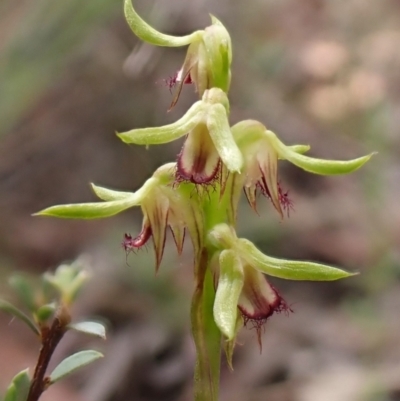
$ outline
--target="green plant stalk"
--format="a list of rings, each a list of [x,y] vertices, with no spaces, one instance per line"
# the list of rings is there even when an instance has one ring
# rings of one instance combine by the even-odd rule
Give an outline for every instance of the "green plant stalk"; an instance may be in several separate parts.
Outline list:
[[[192,327],[192,333],[196,348],[196,360],[194,380],[194,397],[195,401],[217,401],[219,391],[221,335],[219,330],[214,321],[213,312],[213,308],[215,293],[213,278],[208,265],[209,260],[207,250],[203,249],[199,259],[199,263],[196,270],[197,281],[192,303],[191,313]]]
[[[195,276],[197,281],[192,303],[191,315],[192,323],[192,333],[196,348],[196,360],[194,382],[194,397],[195,401],[217,401],[219,392],[221,351],[221,333],[215,322],[213,311],[215,296],[215,285],[213,276],[210,266],[210,259],[213,252],[213,246],[204,238],[204,246],[198,259],[198,263],[195,269]],[[226,208],[229,203],[229,196],[227,191],[221,198],[218,190],[211,193],[206,196],[203,204],[203,208],[205,216],[205,233],[214,226],[227,220]]]

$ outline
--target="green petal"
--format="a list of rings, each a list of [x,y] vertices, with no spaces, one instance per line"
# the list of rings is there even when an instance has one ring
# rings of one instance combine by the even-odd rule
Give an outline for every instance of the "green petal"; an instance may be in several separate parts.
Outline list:
[[[93,182],[91,185],[94,192],[99,198],[105,201],[120,201],[135,197],[137,198],[139,203],[147,196],[152,188],[157,184],[158,180],[152,177],[146,181],[140,189],[135,192],[117,191],[94,185]]]
[[[243,270],[240,259],[236,255],[234,251],[230,250],[225,250],[221,252],[219,260],[220,264],[219,280],[214,303],[214,318],[217,325],[221,332],[226,336],[229,341],[234,339],[236,332],[237,313],[238,309],[237,307],[239,298],[244,284],[244,277]]]
[[[199,123],[203,118],[204,104],[202,101],[198,101],[191,107],[183,117],[174,123],[161,127],[155,127],[136,129],[122,133],[117,134],[123,142],[130,144],[149,145],[164,144],[175,140],[185,135]]]
[[[131,198],[127,198],[123,200],[118,201],[76,204],[72,204],[52,206],[34,214],[34,215],[45,216],[50,216],[62,218],[79,219],[92,219],[109,217],[117,214],[131,207],[138,205],[138,196],[132,196]]]
[[[241,255],[252,267],[268,275],[284,279],[296,280],[319,281],[332,281],[352,276],[358,273],[350,273],[337,268],[317,263],[304,261],[297,261],[273,258],[264,254],[255,247],[253,243],[245,239],[241,239],[237,242],[240,249]]]
[[[297,152],[292,150],[281,142],[272,131],[266,131],[266,134],[273,145],[282,158],[287,160],[306,171],[317,174],[324,175],[337,175],[350,173],[358,169],[368,161],[373,154],[371,154],[355,159],[347,161],[341,161],[318,159],[302,155]]]
[[[134,194],[131,192],[127,192],[111,190],[103,187],[97,186],[95,184],[91,183],[91,185],[92,189],[97,196],[104,201],[111,201],[122,200],[128,198]]]
[[[303,154],[309,151],[310,150],[310,146],[308,145],[291,145],[286,147],[288,148],[292,151],[299,154]]]
[[[230,172],[236,172],[240,173],[243,163],[243,157],[235,141],[231,132],[225,107],[221,104],[215,104],[211,106],[207,116],[207,125],[210,135],[223,163],[227,167]]]
[[[160,33],[149,25],[137,14],[132,5],[131,0],[125,0],[124,5],[124,11],[125,17],[130,27],[136,36],[137,36],[142,40],[146,42],[157,46],[172,47],[178,47],[188,45],[194,41],[201,39],[204,32],[200,30],[188,35],[180,37],[176,37]]]

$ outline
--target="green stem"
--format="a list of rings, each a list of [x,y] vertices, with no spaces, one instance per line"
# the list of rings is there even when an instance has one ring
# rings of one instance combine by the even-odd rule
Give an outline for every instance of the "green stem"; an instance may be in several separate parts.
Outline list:
[[[213,312],[213,308],[215,293],[213,279],[212,275],[208,266],[208,252],[204,248],[199,258],[199,262],[196,271],[196,275],[197,283],[192,303],[191,315],[192,321],[192,331],[197,353],[195,370],[194,387],[195,401],[218,401],[220,373],[220,355],[221,335],[214,321]]]

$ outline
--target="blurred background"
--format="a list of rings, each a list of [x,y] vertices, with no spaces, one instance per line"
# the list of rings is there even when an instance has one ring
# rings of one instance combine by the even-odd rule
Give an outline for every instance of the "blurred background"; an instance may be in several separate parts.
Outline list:
[[[311,144],[311,156],[348,160],[375,151],[379,152],[361,171],[346,177],[321,177],[308,174],[284,162],[280,167],[280,182],[294,203],[294,212],[282,223],[267,200],[260,199],[258,217],[243,200],[239,213],[239,235],[254,241],[263,251],[273,256],[320,261],[362,273],[348,280],[332,283],[303,283],[272,280],[295,313],[273,316],[265,326],[261,356],[255,330],[242,330],[234,359],[234,373],[223,363],[221,401],[400,401],[400,211],[397,205],[400,197],[399,135],[400,115],[400,3],[396,0],[369,1],[361,0],[253,0],[249,2],[199,0],[134,1],[138,12],[161,31],[181,35],[209,25],[209,13],[215,14],[231,32],[234,49],[231,93],[231,123],[250,117],[262,121],[288,144]],[[101,401],[190,401],[194,351],[189,329],[189,307],[193,287],[190,245],[179,258],[171,245],[155,278],[152,249],[127,257],[121,246],[124,233],[137,234],[142,223],[140,209],[101,221],[70,221],[34,217],[30,214],[50,205],[95,200],[88,183],[124,190],[136,190],[158,165],[174,159],[182,143],[150,148],[123,145],[114,135],[115,131],[169,123],[179,118],[196,99],[192,86],[186,86],[175,110],[167,112],[172,96],[164,80],[173,75],[182,64],[186,49],[163,49],[140,44],[130,31],[122,16],[122,0],[0,1],[0,290],[3,298],[12,299],[6,279],[17,270],[34,277],[64,262],[80,258],[92,273],[92,279],[74,310],[76,318],[103,316],[109,327],[108,341],[89,345],[105,353],[106,358],[50,389],[42,400]],[[19,323],[0,315],[0,391],[4,389],[16,372],[33,364],[38,351],[35,339]],[[89,346],[87,340],[68,334],[56,354],[53,365],[64,355]]]

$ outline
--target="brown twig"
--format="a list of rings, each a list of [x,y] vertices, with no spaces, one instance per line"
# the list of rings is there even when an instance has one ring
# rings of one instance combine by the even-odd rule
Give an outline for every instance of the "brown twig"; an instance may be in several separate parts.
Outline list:
[[[27,401],[38,401],[41,395],[46,389],[48,385],[48,380],[45,376],[49,362],[56,348],[66,331],[66,327],[70,321],[70,317],[68,312],[65,307],[61,307],[54,318],[52,323],[50,326],[46,326],[41,329],[41,340],[42,344],[29,391]]]

